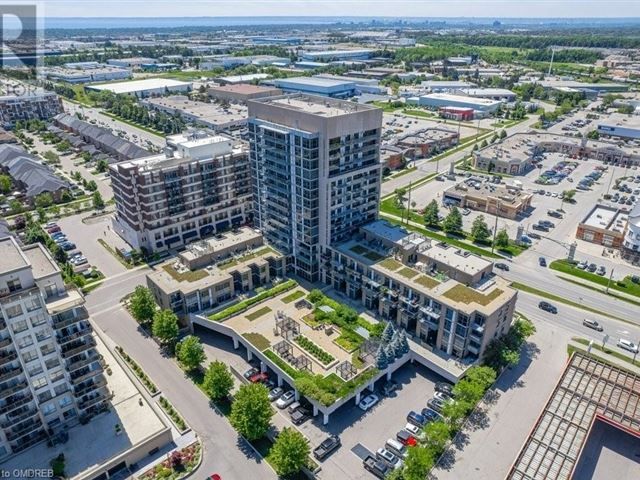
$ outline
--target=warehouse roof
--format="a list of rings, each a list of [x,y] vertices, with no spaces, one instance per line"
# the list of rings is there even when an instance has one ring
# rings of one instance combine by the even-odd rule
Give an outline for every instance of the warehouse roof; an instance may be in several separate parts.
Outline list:
[[[91,85],[90,89],[102,91],[106,90],[118,94],[134,93],[143,91],[160,89],[164,88],[191,87],[191,82],[184,82],[171,79],[159,78],[149,78],[147,79],[124,82],[109,83],[100,85]]]

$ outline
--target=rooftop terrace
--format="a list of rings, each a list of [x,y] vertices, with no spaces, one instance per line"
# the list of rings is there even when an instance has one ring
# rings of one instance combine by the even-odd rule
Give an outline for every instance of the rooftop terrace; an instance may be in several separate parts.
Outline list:
[[[293,94],[284,96],[263,98],[250,100],[250,102],[257,102],[272,105],[281,108],[294,111],[300,111],[324,117],[333,117],[350,114],[356,112],[376,110],[377,107],[357,103],[353,102],[323,97],[301,94]],[[314,79],[317,81],[327,79]]]

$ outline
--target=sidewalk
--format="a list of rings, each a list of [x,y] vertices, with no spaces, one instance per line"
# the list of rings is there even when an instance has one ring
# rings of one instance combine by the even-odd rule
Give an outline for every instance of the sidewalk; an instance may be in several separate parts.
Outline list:
[[[629,361],[627,362],[617,357],[595,348],[596,346],[601,347],[601,343],[595,341],[590,354],[611,364],[629,371],[640,376],[640,360],[637,360],[634,365],[632,362],[632,357],[629,357]],[[571,338],[568,345],[578,350],[586,352],[588,351],[588,346],[577,342]],[[610,346],[608,344],[605,348]]]

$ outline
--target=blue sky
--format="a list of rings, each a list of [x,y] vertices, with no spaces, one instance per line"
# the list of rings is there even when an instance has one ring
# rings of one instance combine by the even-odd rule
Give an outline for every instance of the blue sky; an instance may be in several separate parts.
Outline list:
[[[45,7],[45,17],[131,17],[268,16],[396,16],[421,17],[549,17],[561,18],[584,17],[640,17],[640,0],[429,0],[145,0],[46,0],[41,2]]]

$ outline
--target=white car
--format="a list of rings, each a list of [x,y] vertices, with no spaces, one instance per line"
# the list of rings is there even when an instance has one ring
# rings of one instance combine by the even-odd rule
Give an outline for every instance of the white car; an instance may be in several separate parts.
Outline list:
[[[270,401],[274,401],[281,397],[284,392],[284,389],[280,387],[275,387],[269,392],[268,397]]]
[[[381,460],[392,468],[397,469],[402,468],[404,464],[398,457],[398,456],[391,452],[385,448],[379,448],[376,453],[376,457]]]
[[[424,431],[419,427],[411,423],[407,423],[404,428],[404,429],[417,439],[422,440],[426,439],[426,435]]]
[[[618,342],[617,341],[617,346],[623,349],[633,353],[636,354],[640,351],[638,345],[628,340],[620,338]]]
[[[285,408],[295,401],[295,391],[291,390],[286,392],[276,401],[276,407],[280,409],[284,409]]]
[[[377,395],[373,394],[369,394],[363,399],[359,402],[358,406],[361,410],[366,411],[368,410],[372,407],[379,401],[379,397]]]
[[[434,398],[438,399],[444,402],[448,401],[450,398],[451,400],[451,396],[446,393],[442,392],[435,392],[434,394]]]

